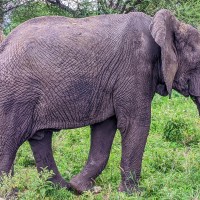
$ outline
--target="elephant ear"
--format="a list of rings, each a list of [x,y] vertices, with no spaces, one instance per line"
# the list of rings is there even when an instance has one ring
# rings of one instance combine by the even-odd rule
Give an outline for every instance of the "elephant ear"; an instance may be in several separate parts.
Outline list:
[[[174,28],[176,24],[174,23],[178,20],[172,15],[170,11],[162,9],[163,10],[158,11],[155,15],[150,26],[150,29],[152,36],[157,44],[161,47],[162,74],[163,74],[164,82],[165,82],[168,94],[171,96],[172,87],[174,79],[175,76],[178,69],[178,60],[175,46],[174,41],[175,35],[174,31],[175,32]]]

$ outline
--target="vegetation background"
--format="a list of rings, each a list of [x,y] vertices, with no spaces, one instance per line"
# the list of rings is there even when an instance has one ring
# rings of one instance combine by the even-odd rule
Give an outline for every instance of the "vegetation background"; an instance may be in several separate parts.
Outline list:
[[[96,194],[88,191],[81,196],[77,196],[67,190],[53,186],[47,179],[53,174],[49,172],[45,169],[39,176],[36,170],[33,157],[28,143],[24,143],[19,149],[15,163],[15,174],[13,177],[9,176],[4,176],[0,185],[0,197],[7,199],[40,200],[44,199],[49,200],[75,199],[79,200],[123,199],[182,200],[200,200],[200,123],[198,113],[196,107],[190,98],[186,98],[174,91],[171,99],[156,95],[152,104],[152,120],[150,133],[146,147],[143,162],[142,175],[140,183],[141,193],[131,195],[118,193],[117,190],[120,180],[121,137],[119,133],[116,134],[108,164],[103,173],[97,178],[96,183],[102,189],[100,193]],[[6,35],[14,28],[21,23],[31,18],[46,15],[61,15],[71,17],[84,17],[95,15],[113,13],[125,13],[137,11],[141,11],[153,16],[156,11],[162,8],[170,9],[179,19],[191,24],[198,28],[200,24],[200,0],[165,0],[93,0],[70,0],[66,1],[56,0],[48,0],[44,1],[40,0],[14,0],[10,1],[6,0],[0,0],[0,31],[3,30]],[[68,130],[64,130],[54,134],[53,143],[53,149],[55,158],[61,173],[66,180],[79,173],[87,159],[90,143],[90,130],[88,126],[80,129]],[[15,195],[16,187],[18,191]]]

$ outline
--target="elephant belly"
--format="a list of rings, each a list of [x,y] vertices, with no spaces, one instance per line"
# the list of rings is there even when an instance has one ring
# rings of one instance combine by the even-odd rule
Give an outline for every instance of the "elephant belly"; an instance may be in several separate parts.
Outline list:
[[[92,93],[87,95],[82,94],[84,93],[79,93],[76,95],[68,93],[68,95],[62,96],[55,96],[52,101],[50,98],[46,99],[41,99],[41,101],[36,109],[35,122],[35,126],[34,124],[35,130],[32,131],[34,132],[41,129],[59,129],[76,128],[92,124],[103,121],[108,118],[114,115],[114,110],[112,98],[112,95],[104,94],[102,91],[101,94],[97,93]]]

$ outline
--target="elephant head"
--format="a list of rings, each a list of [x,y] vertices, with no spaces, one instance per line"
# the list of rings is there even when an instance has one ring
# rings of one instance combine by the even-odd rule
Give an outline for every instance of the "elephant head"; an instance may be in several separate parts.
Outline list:
[[[170,11],[162,9],[156,13],[150,26],[150,29],[152,36],[161,49],[161,71],[163,82],[165,83],[166,89],[168,94],[171,95],[172,88],[176,90],[185,96],[191,96],[194,101],[195,102],[200,114],[200,34],[197,29],[192,26],[179,21]]]

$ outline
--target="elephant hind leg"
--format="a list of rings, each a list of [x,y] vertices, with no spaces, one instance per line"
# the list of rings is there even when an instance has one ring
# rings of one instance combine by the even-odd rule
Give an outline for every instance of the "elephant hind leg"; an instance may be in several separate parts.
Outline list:
[[[31,138],[29,140],[30,145],[35,159],[38,172],[40,172],[42,169],[43,168],[47,167],[48,170],[52,170],[54,173],[53,177],[49,180],[51,181],[55,184],[59,185],[62,187],[69,188],[69,184],[63,179],[58,170],[53,156],[52,147],[52,136],[53,132],[50,130],[42,130],[40,131],[39,131]]]
[[[71,188],[77,192],[81,194],[83,192],[92,189],[94,183],[94,179],[102,172],[106,165],[108,160],[111,148],[116,131],[117,127],[117,124],[116,117],[114,116],[100,123],[95,124],[91,126],[91,140],[90,151],[87,163],[81,172],[81,173],[72,178],[70,182]]]

